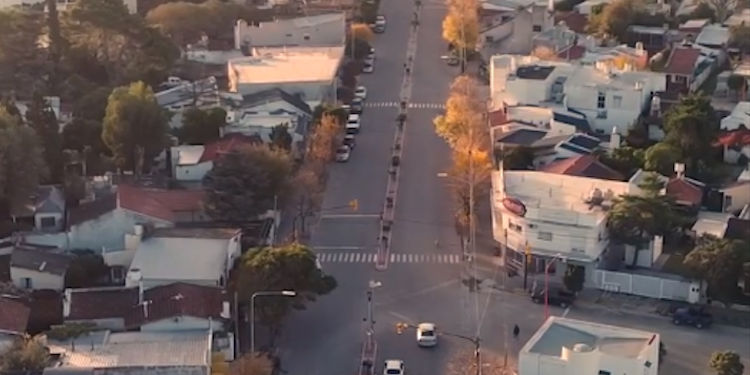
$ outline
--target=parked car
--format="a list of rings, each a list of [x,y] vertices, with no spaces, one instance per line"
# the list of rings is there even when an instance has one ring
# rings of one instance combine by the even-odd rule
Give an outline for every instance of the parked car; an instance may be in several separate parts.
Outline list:
[[[350,159],[351,152],[350,148],[346,145],[342,145],[336,150],[336,154],[335,158],[337,162],[346,162]]]
[[[548,305],[556,305],[565,308],[572,305],[575,299],[575,294],[557,286],[549,286],[549,296],[547,299]],[[545,301],[545,289],[542,284],[532,291],[531,296],[532,301],[539,304],[543,304]]]
[[[672,317],[673,324],[678,325],[691,325],[699,329],[710,327],[713,322],[713,318],[711,314],[702,308],[685,307],[687,308],[680,308],[675,311]]]
[[[373,30],[376,33],[384,33],[385,31],[386,25],[386,21],[385,16],[379,14],[376,18],[374,25]]]
[[[351,101],[350,105],[350,109],[349,113],[354,114],[362,114],[363,110],[363,102],[361,98],[356,98],[356,97]]]
[[[363,64],[366,65],[373,65],[373,67],[375,63],[375,59],[374,56],[370,55],[369,55],[363,60]]]
[[[357,114],[350,114],[346,125],[346,134],[354,134],[359,133],[360,129],[360,116]]]
[[[385,375],[404,375],[404,364],[402,360],[390,359],[392,360],[386,360],[385,363],[383,373]]]
[[[356,144],[356,140],[354,135],[352,134],[347,134],[344,136],[343,143],[344,145],[348,146],[350,150],[353,150],[355,148]]]
[[[364,86],[357,86],[354,92],[354,96],[363,100],[366,99],[367,93],[367,88]]]
[[[369,64],[366,60],[361,71],[364,73],[373,73],[374,71],[374,64],[370,63]]]
[[[417,326],[416,335],[417,344],[422,347],[431,347],[437,345],[437,336],[435,324],[431,323],[421,323]]]

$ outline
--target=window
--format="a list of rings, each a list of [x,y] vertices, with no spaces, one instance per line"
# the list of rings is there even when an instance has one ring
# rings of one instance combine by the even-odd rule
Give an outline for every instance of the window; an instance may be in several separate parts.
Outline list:
[[[533,32],[540,32],[542,31],[542,27],[539,25],[533,25]]]
[[[495,40],[494,39],[492,35],[486,35],[485,37],[485,41],[489,43],[491,43]]]
[[[614,96],[613,97],[613,107],[616,108],[621,108],[622,102],[622,96],[616,95]]]
[[[43,229],[55,227],[56,223],[56,221],[55,217],[42,217],[40,221],[40,224]]]
[[[584,249],[578,248],[574,248],[576,247],[572,248],[571,249],[572,252],[583,253],[585,252]]]
[[[551,232],[540,232],[542,231],[538,232],[538,239],[546,241],[551,241],[553,236]]]
[[[509,229],[510,229],[518,233],[521,233],[522,231],[522,227],[519,225],[518,225],[511,221],[509,221],[509,226],[508,224]]]
[[[303,38],[305,41],[309,41],[310,39],[310,35],[308,34],[304,34]]]
[[[23,287],[23,288],[28,289],[32,289],[33,287],[33,283],[31,278],[25,277],[21,279]]]
[[[598,109],[602,109],[606,108],[606,96],[604,92],[598,92],[597,101],[597,107]]]
[[[599,374],[597,375],[611,375],[611,372],[610,371],[600,370],[599,369]]]

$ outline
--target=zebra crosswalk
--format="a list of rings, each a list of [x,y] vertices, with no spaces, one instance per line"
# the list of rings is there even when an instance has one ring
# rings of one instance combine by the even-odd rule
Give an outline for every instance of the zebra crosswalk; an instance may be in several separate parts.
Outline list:
[[[461,262],[461,257],[457,254],[417,254],[391,253],[389,256],[389,263],[426,263],[449,264],[457,264]],[[376,260],[376,253],[351,252],[339,252],[333,253],[329,252],[317,253],[318,260],[322,263],[374,263]]]
[[[446,105],[439,103],[408,103],[407,107],[411,109],[444,109]],[[367,102],[363,105],[367,108],[397,108],[401,105],[397,102]]]

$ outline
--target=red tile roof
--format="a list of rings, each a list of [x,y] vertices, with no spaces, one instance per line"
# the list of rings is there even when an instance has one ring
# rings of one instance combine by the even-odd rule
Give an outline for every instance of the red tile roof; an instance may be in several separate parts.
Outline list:
[[[206,144],[202,155],[199,161],[201,163],[215,160],[223,154],[231,151],[243,146],[262,144],[262,140],[257,136],[249,136],[237,133],[232,133],[218,140],[208,144]]]
[[[178,213],[193,213],[202,211],[202,205],[205,195],[205,191],[185,190],[169,190],[152,188],[129,186],[131,185],[118,185],[118,201],[119,207],[148,216],[172,222],[176,222]]]
[[[715,145],[719,145],[728,147],[745,146],[750,145],[750,129],[742,128],[743,127],[730,131],[720,134]]]
[[[702,201],[703,193],[702,189],[694,185],[682,178],[673,178],[666,184],[666,194],[675,199],[678,203],[687,204],[695,206],[699,206]]]
[[[143,297],[144,304],[139,303],[139,292],[137,287],[131,288],[96,289],[72,291],[70,301],[70,313],[67,320],[90,320],[112,318],[123,318],[126,330],[137,328],[147,323],[180,316],[189,316],[199,318],[221,319],[224,302],[230,302],[228,294],[223,290],[218,288],[182,283],[174,283],[168,285],[160,286],[145,290]]]
[[[614,170],[598,161],[596,157],[591,155],[584,155],[565,159],[551,163],[542,169],[544,172],[576,176],[596,178],[612,180],[623,180],[624,178],[620,173]]]
[[[21,299],[2,296],[0,298],[0,331],[4,331],[12,333],[26,333],[28,322],[30,314],[30,309]]]
[[[504,110],[503,109],[499,109],[488,114],[489,121],[489,125],[491,126],[495,126],[500,125],[506,122],[507,122],[507,116]]]
[[[559,24],[559,22],[563,21],[569,29],[578,33],[584,33],[588,22],[587,16],[574,11],[564,13],[559,13],[555,15],[555,24]]]
[[[57,290],[47,290],[38,290],[32,291],[30,304],[31,312],[28,325],[28,332],[33,335],[50,329],[52,325],[63,324],[63,306],[62,295]]]
[[[697,61],[700,55],[700,50],[692,48],[675,48],[672,52],[664,69],[665,73],[684,75],[692,75],[695,69]]]

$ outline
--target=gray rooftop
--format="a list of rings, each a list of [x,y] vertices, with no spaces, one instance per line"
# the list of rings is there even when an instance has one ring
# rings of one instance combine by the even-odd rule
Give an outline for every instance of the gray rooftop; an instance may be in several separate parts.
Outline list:
[[[528,66],[523,66],[518,68],[515,75],[519,78],[525,79],[544,80],[554,71],[555,67],[553,66],[547,66],[532,65]]]
[[[544,130],[528,129],[517,129],[509,132],[501,136],[496,142],[508,144],[528,146],[541,139],[548,133]]]
[[[58,253],[54,250],[46,249],[39,249],[20,246],[14,248],[11,257],[11,268],[19,268],[31,270],[39,272],[53,274],[61,276],[65,274],[72,258],[64,254]]]

